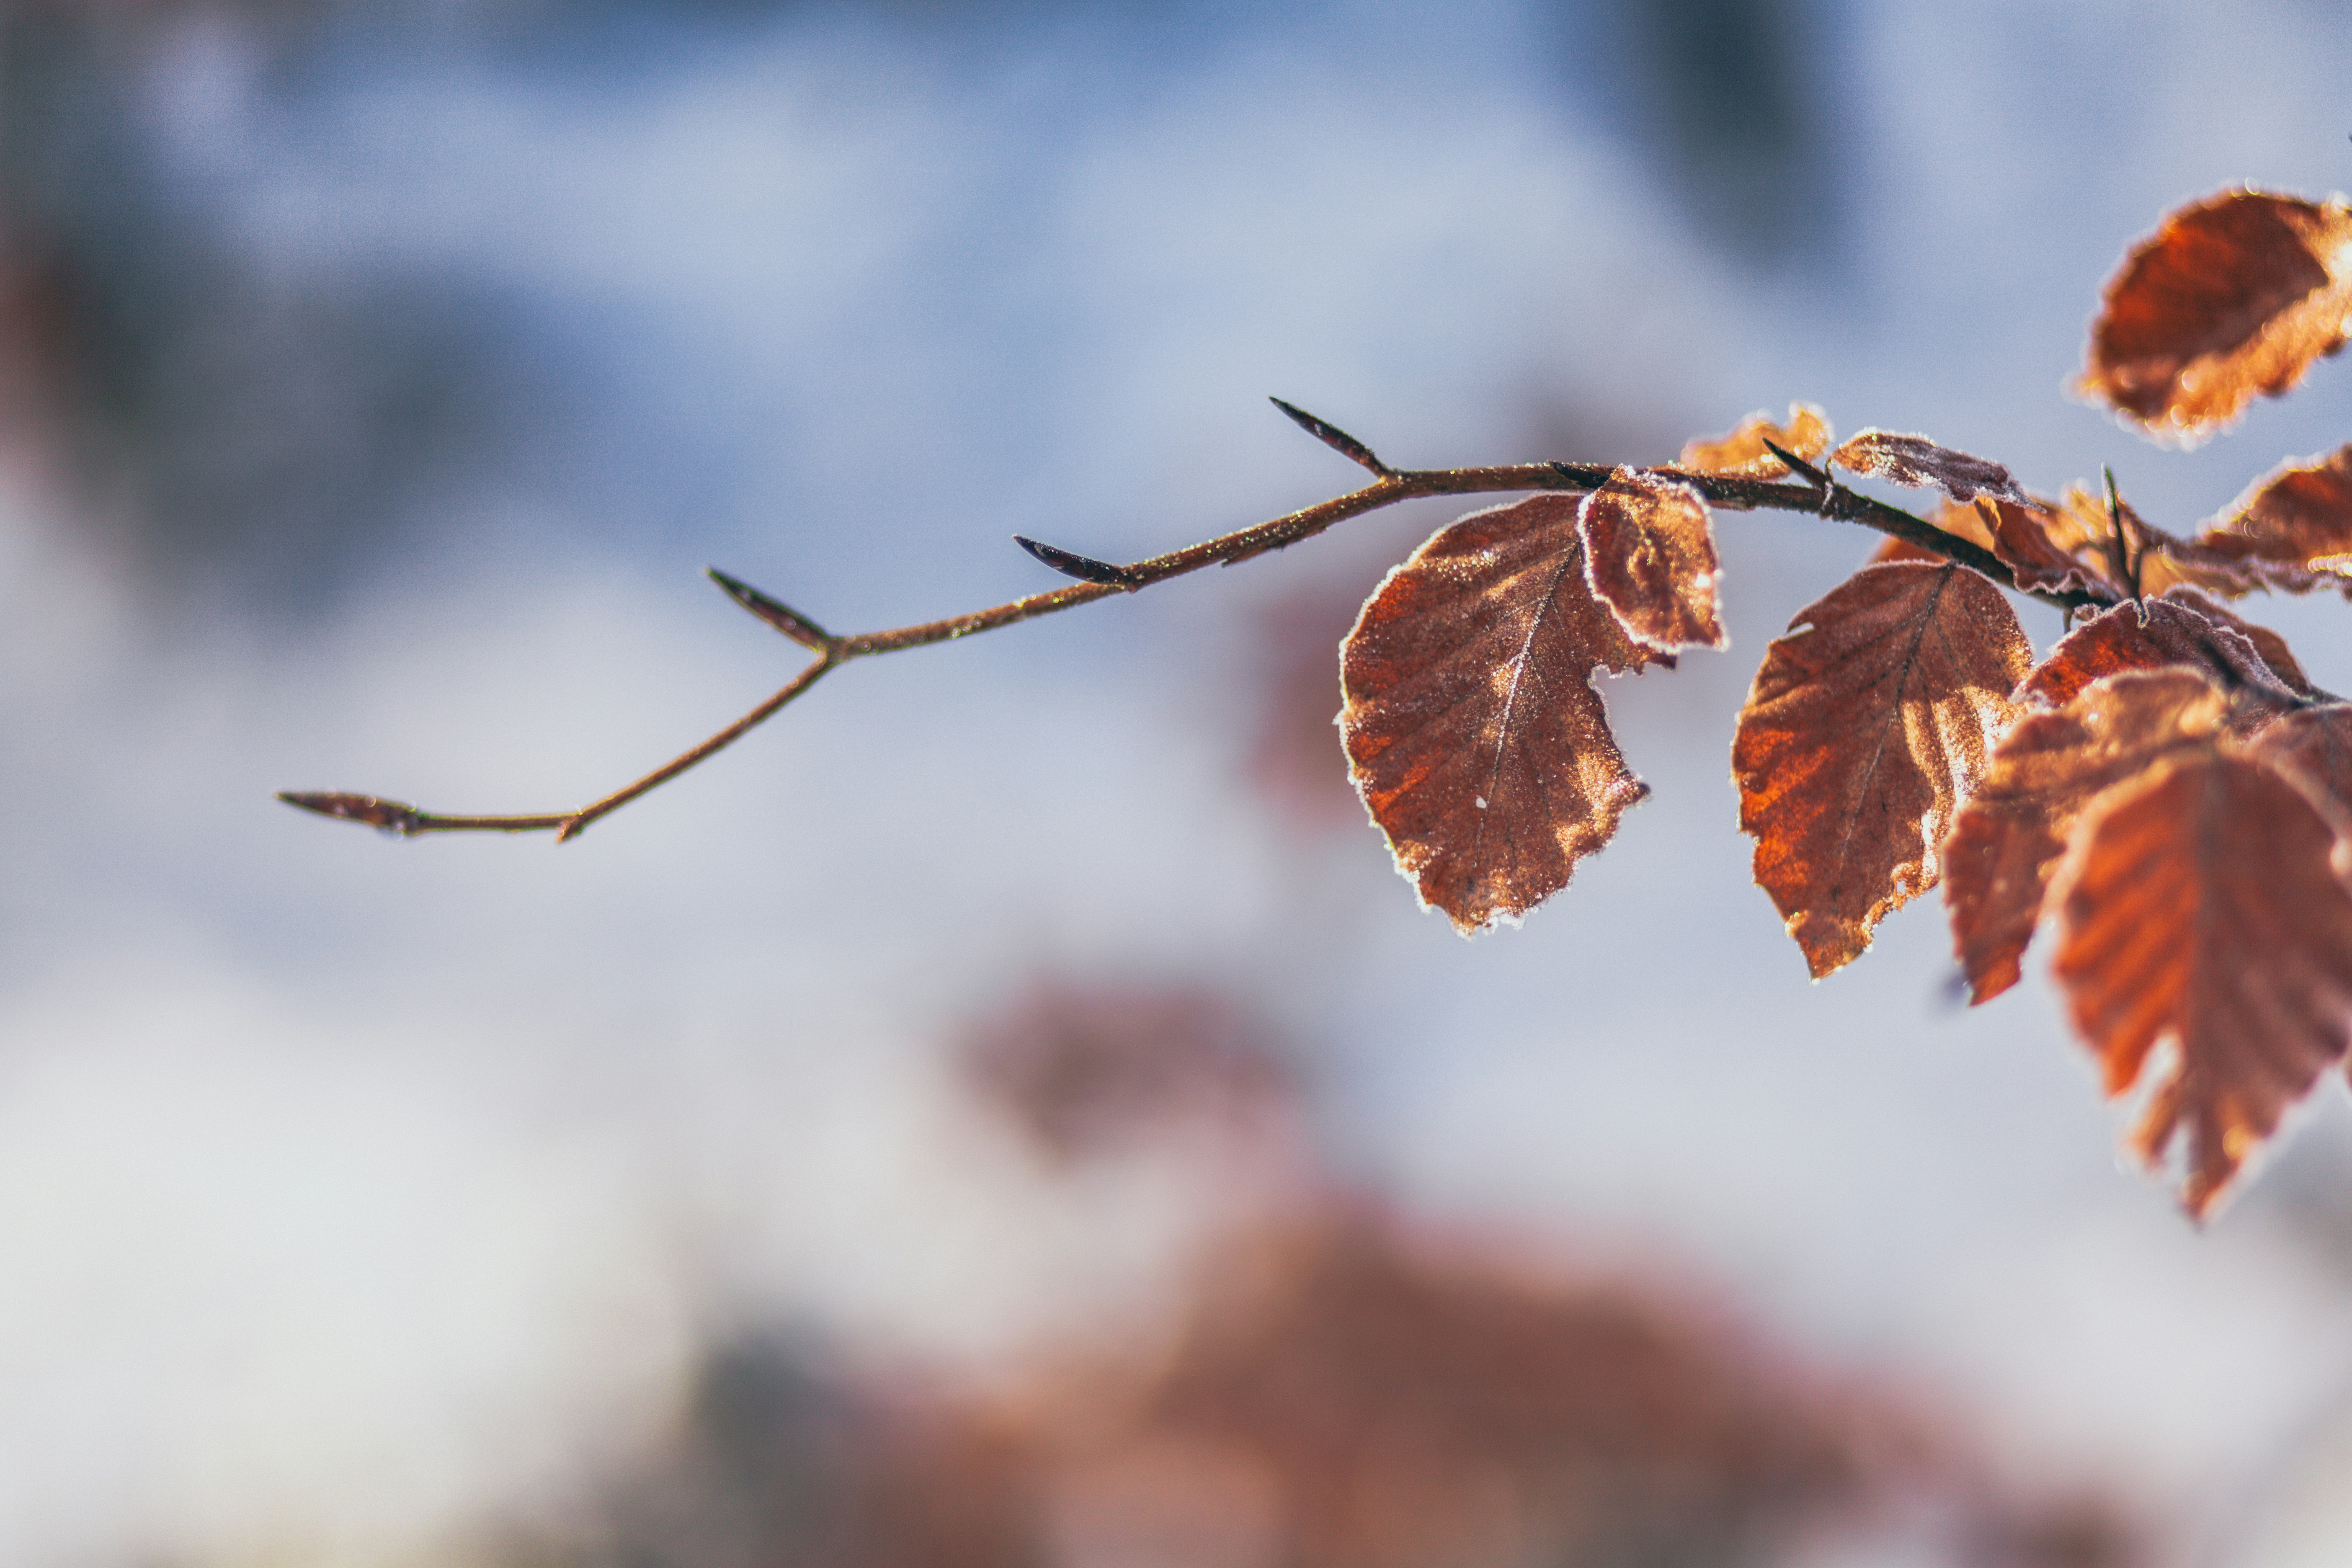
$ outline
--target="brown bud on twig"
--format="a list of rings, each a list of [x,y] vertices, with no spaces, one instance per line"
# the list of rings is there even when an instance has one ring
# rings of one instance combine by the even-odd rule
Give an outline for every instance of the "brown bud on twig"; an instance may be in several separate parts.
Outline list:
[[[736,602],[761,620],[797,643],[819,652],[830,651],[836,639],[813,620],[762,592],[715,568],[706,568],[707,574]]]
[[[1013,541],[1033,557],[1054,571],[1079,581],[1115,587],[1130,588],[1139,585],[1136,574],[1125,567],[1088,557],[1016,534]]]
[[[1287,416],[1315,437],[1376,475],[1384,477],[1392,472],[1363,442],[1317,416],[1278,397],[1270,397],[1270,401]]]

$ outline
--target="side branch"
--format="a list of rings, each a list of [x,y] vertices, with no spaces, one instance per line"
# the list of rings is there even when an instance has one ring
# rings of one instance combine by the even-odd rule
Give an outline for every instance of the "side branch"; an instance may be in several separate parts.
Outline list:
[[[1021,543],[1042,563],[1087,580],[946,619],[851,636],[835,636],[792,607],[714,569],[712,578],[748,611],[820,656],[785,686],[730,725],[647,774],[576,811],[515,816],[446,816],[370,795],[341,792],[282,792],[278,799],[322,816],[358,822],[403,837],[451,832],[555,832],[559,842],[575,837],[593,822],[702,763],[778,713],[836,667],[850,660],[956,640],[1152,585],[1213,565],[1230,565],[1312,537],[1345,520],[1406,500],[1433,496],[1538,490],[1580,492],[1600,489],[1617,469],[1612,465],[1543,463],[1430,470],[1383,470],[1370,485],[1309,507],[1127,566],[1115,565],[1024,539]],[[1791,483],[1694,473],[1667,466],[1645,471],[1687,482],[1718,508],[1806,512],[1855,523],[1900,539],[1977,570],[2005,587],[2016,587],[2013,573],[1996,555],[1922,519],[1851,490],[1810,464],[1781,455],[1809,483]],[[2110,602],[2087,591],[2032,595],[2061,607],[2080,609]]]

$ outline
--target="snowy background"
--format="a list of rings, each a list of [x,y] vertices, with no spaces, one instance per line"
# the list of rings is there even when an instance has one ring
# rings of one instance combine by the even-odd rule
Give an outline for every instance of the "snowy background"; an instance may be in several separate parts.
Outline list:
[[[1465,943],[1414,901],[1340,790],[1336,681],[1275,710],[1385,567],[1461,506],[1377,513],[1297,551],[978,640],[852,667],[727,756],[556,848],[544,838],[392,841],[288,811],[278,788],[362,788],[451,812],[576,806],[716,729],[790,676],[798,655],[698,576],[719,564],[843,631],[915,622],[1054,585],[1009,533],[1129,560],[1340,492],[1360,476],[1268,409],[1279,394],[1414,467],[1558,458],[1650,460],[1790,399],[2000,458],[2045,492],[2107,464],[2153,521],[2190,526],[2278,460],[2339,446],[2352,402],[2340,364],[2196,454],[2162,453],[2064,396],[2101,281],[2166,209],[2237,181],[2319,196],[2352,182],[2352,32],[2330,5],[1602,0],[1255,7],[1215,3],[8,5],[0,24],[0,1559],[28,1565],[466,1563],[658,1449],[709,1346],[778,1323],[868,1357],[981,1383],[1035,1342],[1117,1331],[1234,1194],[1168,1167],[1076,1185],[1025,1159],[948,1064],[959,1031],[1034,984],[1208,987],[1266,1018],[1300,1064],[1319,1160],[1401,1212],[1727,1310],[1797,1354],[1932,1405],[2019,1487],[2108,1497],[2178,1564],[2336,1563],[2352,1542],[2352,1121],[2335,1085],[2252,1189],[2202,1235],[2113,1153],[2115,1121],[2040,978],[1979,1012],[1957,1008],[1934,900],[1891,919],[1867,959],[1818,987],[1748,872],[1727,765],[1731,721],[1766,641],[1872,542],[1796,517],[1722,518],[1732,650],[1609,689],[1622,742],[1656,795],[1527,927]],[[2340,605],[2259,606],[2324,686],[2352,690]]]

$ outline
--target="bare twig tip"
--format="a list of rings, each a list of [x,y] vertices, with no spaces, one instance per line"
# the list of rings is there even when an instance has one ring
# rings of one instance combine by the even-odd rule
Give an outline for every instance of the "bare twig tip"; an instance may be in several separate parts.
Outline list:
[[[2122,505],[2111,467],[2103,464],[2102,468],[2112,535],[2112,553],[2116,574],[2126,589],[2141,625],[2147,625],[2147,614],[2141,585],[2145,546],[2135,552],[2125,524]]]
[[[1792,471],[1825,487],[1831,481],[1825,471],[1768,438],[1763,440],[1766,449]]]
[[[1270,397],[1269,401],[1307,433],[1378,476],[1387,477],[1393,471],[1361,441],[1317,416],[1278,397]]]
[[[812,619],[762,592],[715,568],[706,568],[707,574],[736,602],[762,621],[797,643],[819,652],[830,652],[838,640]]]
[[[280,791],[276,797],[287,804],[328,817],[359,823],[405,837],[424,832],[425,815],[411,805],[349,792],[306,792]]]
[[[1129,568],[1088,557],[1019,535],[1013,535],[1014,542],[1033,557],[1052,570],[1082,582],[1102,585],[1130,589],[1141,584],[1137,574]]]

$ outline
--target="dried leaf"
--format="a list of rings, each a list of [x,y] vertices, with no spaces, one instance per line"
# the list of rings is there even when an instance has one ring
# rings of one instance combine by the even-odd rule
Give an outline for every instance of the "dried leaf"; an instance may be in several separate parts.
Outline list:
[[[2016,585],[2021,591],[2063,593],[2078,590],[2112,593],[2115,586],[2110,551],[2103,548],[2086,561],[2079,530],[2057,507],[2036,500],[2025,504],[1991,497],[1979,497],[1973,505],[1987,522],[1993,552],[2011,568]]]
[[[1898,434],[1873,428],[1855,435],[1829,456],[1830,463],[1912,488],[1937,486],[1956,502],[1967,503],[1984,494],[2030,505],[2030,500],[2004,465],[1940,446],[1924,436]]]
[[[2142,568],[2143,588],[2150,592],[2176,584],[2189,584],[2233,599],[2255,590],[2302,595],[2346,585],[2340,578],[2285,563],[2252,558],[2234,558],[2197,541],[2185,540],[2150,529]]]
[[[2275,1129],[2282,1113],[2345,1055],[2352,1023],[2352,893],[2331,863],[2337,834],[2307,797],[2277,771],[2225,745],[2167,763],[2103,795],[2084,812],[2051,896],[2064,922],[2055,966],[2078,1032],[2102,1061],[2107,1092],[2119,1095],[2137,1082],[2158,1041],[2171,1038],[2179,1058],[2158,1070],[2132,1142],[2152,1163],[2185,1131],[2189,1152],[2182,1200],[2201,1217],[2247,1158]]]
[[[1690,485],[1620,467],[1603,487],[1588,494],[1579,510],[1588,585],[1635,640],[1665,652],[1692,644],[1721,649],[1728,643],[1720,621],[1717,593],[1720,570],[1706,503]]]
[[[2020,977],[2020,962],[2043,910],[2046,891],[2077,816],[2100,793],[2189,748],[2209,748],[2229,710],[2226,692],[2194,669],[2177,668],[2124,672],[2088,689],[2057,712],[2028,715],[2000,742],[1984,777],[1959,811],[1945,851],[1945,896],[1957,957],[1976,1004],[2007,991]]]
[[[2076,388],[2083,395],[2105,401],[2155,439],[2190,446],[2235,418],[2256,394],[2278,396],[2294,385],[2315,359],[2335,353],[2344,342],[2352,305],[2352,214],[2339,202],[2321,204],[2241,189],[2175,211],[2153,237],[2136,247],[2106,287],[2100,313],[2093,321],[2086,369]]]
[[[1577,861],[1607,843],[1622,813],[1647,792],[1625,766],[1590,677],[1596,667],[1622,672],[1673,659],[1633,642],[1587,585],[1577,497],[1548,493],[1468,515],[1436,533],[1381,583],[1342,647],[1342,734],[1357,789],[1424,905],[1443,909],[1465,934],[1523,914],[1568,882]]]
[[[2117,497],[2115,505],[2123,524],[2120,542],[2106,496],[2079,482],[2070,486],[2047,531],[2052,543],[2080,563],[2105,576],[2114,589],[2128,594],[2135,583],[2142,597],[2152,597],[2175,587],[2192,586],[2233,598],[2273,586],[2271,568],[2248,566],[2147,522],[2126,500]]]
[[[1942,531],[1989,550],[1992,545],[1992,537],[1986,528],[1983,517],[1975,505],[1954,502],[1948,499],[1941,502],[1936,514],[1928,520]],[[1948,558],[1897,537],[1886,536],[1869,559],[1869,564],[1898,561],[1918,561],[1941,565]]]
[[[2317,693],[2281,634],[2269,627],[2246,621],[2189,587],[2168,590],[2166,599],[2192,604],[2203,614],[2225,627],[2242,633],[2252,643],[2266,672],[2296,694],[2308,700]]]
[[[2252,739],[2251,750],[2296,780],[2343,831],[2352,830],[2352,704],[2333,703],[2300,710],[2261,730]]]
[[[1860,955],[1884,914],[1935,884],[1953,813],[1983,771],[1990,739],[2016,712],[2007,696],[2031,663],[2030,649],[2004,597],[1988,578],[1958,565],[1900,563],[1868,566],[1798,616],[1790,634],[1772,642],[1738,721],[1733,756],[1744,830],[1756,837],[1755,879],[1772,897],[1818,979]]]
[[[2295,593],[2332,584],[2352,595],[2352,444],[2326,458],[2282,468],[2258,481],[2219,520],[2200,531],[2197,543],[2231,560],[2271,563],[2295,570],[2275,584]]]
[[[2018,686],[2018,700],[2062,707],[2100,678],[2123,671],[2187,665],[2211,676],[2250,707],[2266,716],[2292,707],[2310,688],[2300,668],[2276,634],[2245,622],[2189,588],[2175,588],[2138,607],[2126,603],[2102,612],[2061,639],[2048,658]]]
[[[1790,473],[1790,468],[1767,449],[1768,441],[1808,462],[1817,459],[1829,447],[1833,433],[1822,411],[1811,404],[1791,403],[1785,424],[1774,426],[1766,411],[1752,413],[1729,434],[1715,438],[1696,438],[1685,444],[1675,466],[1693,472],[1763,479],[1779,479]]]

